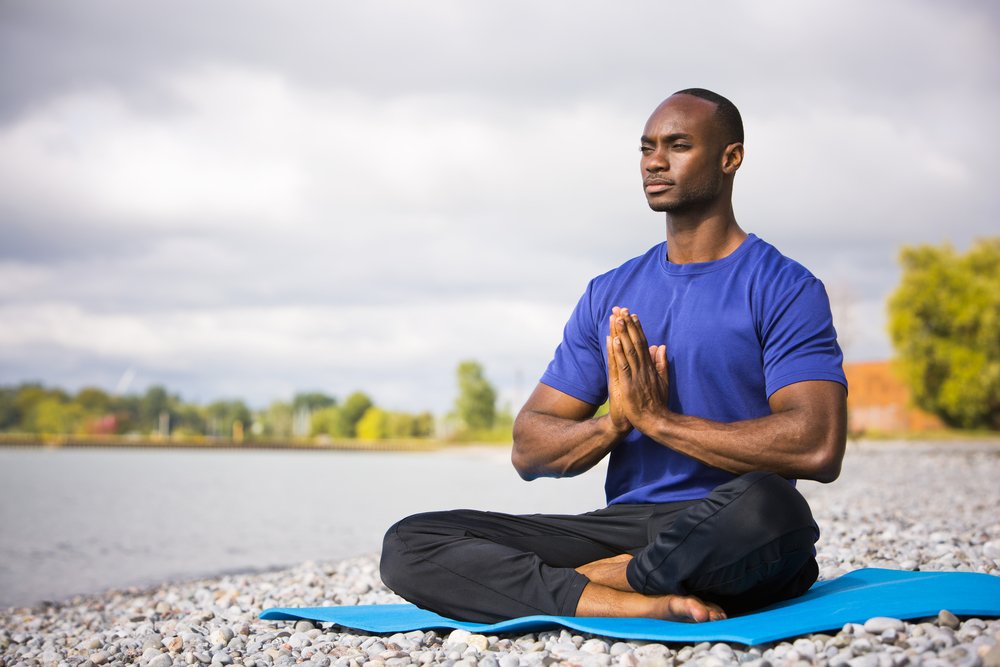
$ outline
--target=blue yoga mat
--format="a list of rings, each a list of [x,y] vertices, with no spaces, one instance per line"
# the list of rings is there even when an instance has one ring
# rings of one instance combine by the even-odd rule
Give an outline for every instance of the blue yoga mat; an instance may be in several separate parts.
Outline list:
[[[264,620],[308,620],[333,623],[348,628],[380,634],[432,629],[463,629],[476,633],[523,633],[558,627],[620,639],[680,642],[725,641],[754,645],[809,633],[837,629],[849,622],[860,623],[877,616],[910,619],[936,616],[942,608],[961,616],[1000,617],[1000,577],[985,574],[954,572],[914,572],[872,568],[858,570],[829,581],[818,582],[803,596],[740,617],[696,624],[639,618],[603,618],[548,616],[530,616],[489,624],[456,621],[407,604],[301,608],[272,608],[260,613]]]

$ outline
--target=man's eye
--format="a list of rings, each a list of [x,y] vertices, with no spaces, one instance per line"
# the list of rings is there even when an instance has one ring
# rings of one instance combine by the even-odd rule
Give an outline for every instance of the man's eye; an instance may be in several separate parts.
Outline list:
[[[644,154],[648,154],[652,152],[652,148],[648,146],[640,146],[639,151]]]
[[[676,150],[686,150],[690,148],[691,146],[687,144],[673,144],[672,148]]]

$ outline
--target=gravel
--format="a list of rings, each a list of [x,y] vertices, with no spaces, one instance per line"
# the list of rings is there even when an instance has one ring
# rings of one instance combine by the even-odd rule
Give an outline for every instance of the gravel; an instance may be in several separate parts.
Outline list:
[[[61,667],[138,664],[150,667],[243,665],[259,667],[290,665],[391,667],[432,664],[489,667],[538,667],[552,664],[635,667],[669,667],[687,662],[703,666],[824,665],[858,667],[884,667],[952,665],[1000,667],[1000,619],[959,618],[946,609],[933,618],[908,620],[877,617],[822,633],[756,646],[703,642],[694,645],[628,642],[558,630],[520,635],[479,635],[460,630],[399,633],[386,636],[355,634],[327,624],[259,621],[257,614],[266,607],[397,603],[402,601],[379,582],[376,554],[338,562],[302,564],[286,570],[169,584],[146,590],[126,589],[25,609],[0,610],[0,665],[51,665]],[[823,531],[817,554],[823,580],[863,566],[901,569],[974,571],[1000,575],[1000,443],[860,443],[851,443],[841,479],[830,485],[801,483]]]

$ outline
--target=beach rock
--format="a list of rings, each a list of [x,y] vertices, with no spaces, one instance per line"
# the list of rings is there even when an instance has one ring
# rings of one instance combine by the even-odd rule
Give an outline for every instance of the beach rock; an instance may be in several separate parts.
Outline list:
[[[210,641],[214,644],[225,646],[228,645],[229,641],[236,635],[231,628],[227,626],[221,626],[212,631],[209,636]]]
[[[1000,667],[1000,643],[995,644],[985,652],[981,659],[982,667]]]
[[[473,648],[481,653],[486,651],[489,645],[488,639],[484,635],[478,634],[469,634],[465,640],[468,646]]]
[[[863,627],[866,632],[875,635],[879,635],[888,630],[902,631],[905,626],[904,622],[898,619],[887,617],[873,617],[864,623]]]
[[[455,629],[450,633],[444,643],[448,645],[453,645],[461,643],[468,645],[468,638],[473,634],[466,630],[460,629]]]
[[[160,653],[146,663],[147,667],[169,667],[173,664],[173,660],[168,654]]]
[[[960,626],[960,621],[956,616],[949,611],[944,609],[939,612],[937,619],[937,622],[939,626],[956,629]]]

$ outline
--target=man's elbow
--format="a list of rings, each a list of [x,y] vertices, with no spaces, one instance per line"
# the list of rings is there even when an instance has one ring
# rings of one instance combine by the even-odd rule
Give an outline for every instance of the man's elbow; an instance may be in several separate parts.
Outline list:
[[[839,477],[846,448],[846,433],[836,432],[827,435],[822,444],[814,449],[809,465],[808,478],[823,483],[831,483]]]
[[[528,482],[539,477],[527,455],[531,448],[527,444],[529,428],[527,424],[528,418],[523,411],[517,416],[513,425],[513,443],[511,453],[511,463],[521,478]]]

